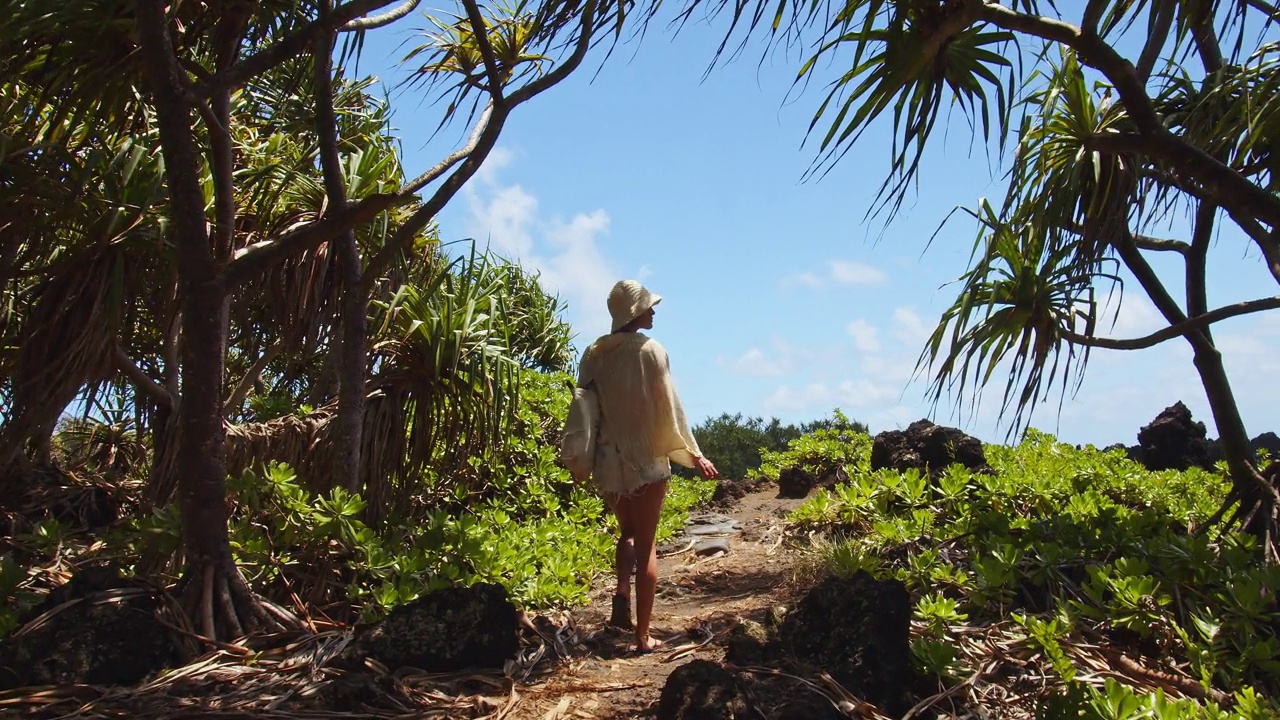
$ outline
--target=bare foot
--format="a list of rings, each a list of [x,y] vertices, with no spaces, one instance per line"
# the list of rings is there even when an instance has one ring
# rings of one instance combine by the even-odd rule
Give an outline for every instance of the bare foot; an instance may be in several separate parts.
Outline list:
[[[666,644],[662,641],[647,635],[645,636],[637,636],[636,653],[648,653],[661,648]]]

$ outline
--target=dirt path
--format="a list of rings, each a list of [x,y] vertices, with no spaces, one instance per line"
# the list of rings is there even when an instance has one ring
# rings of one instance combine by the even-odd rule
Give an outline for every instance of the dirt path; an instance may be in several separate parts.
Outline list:
[[[745,495],[723,512],[739,522],[742,531],[730,536],[730,552],[720,556],[696,557],[690,550],[660,557],[658,592],[654,613],[654,636],[664,640],[667,647],[649,655],[630,654],[631,636],[605,627],[612,588],[608,582],[593,592],[591,605],[571,612],[581,640],[573,649],[574,657],[540,680],[516,687],[520,697],[506,717],[521,720],[556,720],[572,718],[612,719],[652,717],[666,677],[677,667],[696,658],[720,661],[724,653],[724,638],[742,617],[762,622],[767,609],[791,600],[791,559],[781,541],[786,514],[803,501],[776,499],[776,487],[770,485]]]

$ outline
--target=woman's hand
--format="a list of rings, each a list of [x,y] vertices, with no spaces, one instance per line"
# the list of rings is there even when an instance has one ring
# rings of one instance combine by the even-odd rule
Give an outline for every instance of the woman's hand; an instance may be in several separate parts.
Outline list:
[[[719,477],[719,472],[711,461],[704,457],[699,456],[694,458],[695,467],[698,471],[702,478],[710,480]]]

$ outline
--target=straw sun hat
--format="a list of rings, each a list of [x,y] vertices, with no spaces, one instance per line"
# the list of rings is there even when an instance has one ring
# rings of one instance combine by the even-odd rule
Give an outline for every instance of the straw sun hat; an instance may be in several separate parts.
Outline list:
[[[628,279],[620,281],[614,285],[608,297],[607,304],[612,320],[612,331],[617,331],[661,301],[661,297],[653,293],[644,287],[637,281]]]

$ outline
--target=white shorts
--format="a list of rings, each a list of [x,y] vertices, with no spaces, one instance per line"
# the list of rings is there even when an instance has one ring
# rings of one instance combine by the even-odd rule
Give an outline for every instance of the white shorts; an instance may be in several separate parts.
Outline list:
[[[623,458],[616,445],[607,442],[597,444],[592,479],[602,492],[623,495],[633,495],[646,485],[663,480],[668,480],[671,476],[670,460],[666,457],[656,458],[649,462],[638,465],[631,463]]]

